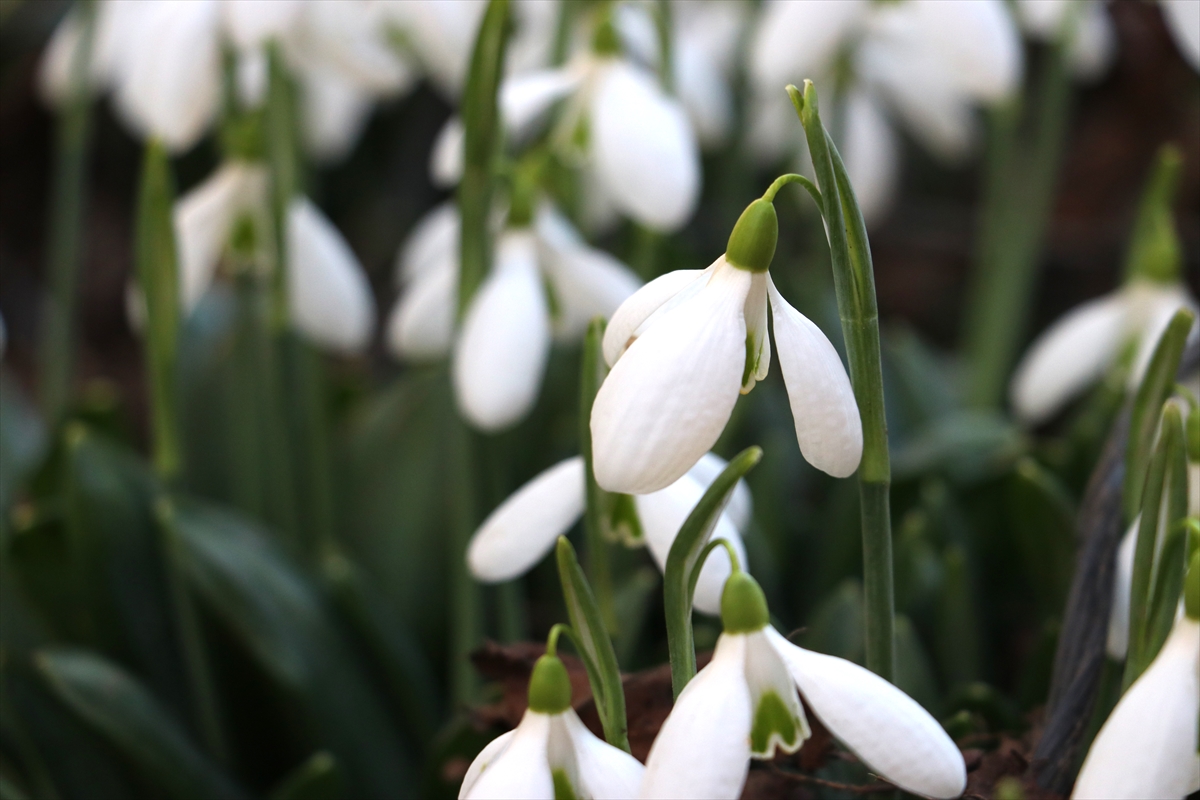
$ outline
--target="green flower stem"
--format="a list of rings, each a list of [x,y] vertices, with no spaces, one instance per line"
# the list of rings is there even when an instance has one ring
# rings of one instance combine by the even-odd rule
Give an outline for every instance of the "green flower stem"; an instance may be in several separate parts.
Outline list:
[[[81,231],[85,209],[86,167],[90,141],[92,97],[88,81],[95,28],[95,2],[84,0],[72,10],[79,15],[81,35],[71,64],[68,94],[60,108],[56,131],[54,172],[50,204],[48,276],[50,290],[44,301],[40,350],[40,397],[44,418],[52,425],[63,415],[69,401],[74,363],[74,325],[80,257]]]
[[[488,226],[495,186],[496,163],[502,139],[498,105],[498,90],[503,73],[509,15],[509,0],[490,0],[474,45],[464,96],[462,113],[465,127],[463,175],[458,190],[458,205],[461,221],[460,266],[458,313],[462,315],[487,274],[491,261],[491,238]]]
[[[183,464],[178,425],[177,360],[180,312],[177,257],[172,215],[175,193],[167,153],[159,142],[153,140],[146,146],[138,204],[135,240],[136,270],[146,309],[145,351],[150,391],[153,434],[153,463],[161,479],[170,486],[178,479]]]
[[[724,548],[730,560],[732,573],[740,572],[742,568],[736,552],[730,543],[724,539],[716,539],[708,542],[700,553],[690,574],[688,584],[688,594],[694,597],[695,589],[704,565],[712,551],[718,548]]]
[[[659,76],[663,90],[669,94],[675,94],[675,83],[673,57],[673,18],[670,0],[658,0],[655,6],[654,13],[659,49]]]
[[[588,577],[597,597],[604,628],[614,636],[618,630],[615,608],[614,590],[608,546],[604,533],[605,528],[604,517],[610,501],[609,494],[599,487],[594,477],[590,422],[592,405],[597,392],[607,373],[607,367],[602,355],[602,344],[606,321],[598,317],[591,322],[585,336],[581,360],[580,403],[580,450],[585,463],[586,501],[584,524],[587,547]]]
[[[966,400],[976,408],[995,408],[1002,404],[1010,368],[1026,330],[1039,255],[1047,229],[1065,143],[1071,95],[1065,42],[1049,48],[1040,67],[1030,119],[1022,119],[1022,104],[1018,98],[992,109],[989,118],[990,133],[980,234],[965,314],[964,348],[970,369]]]
[[[270,171],[270,191],[274,254],[274,267],[271,272],[271,330],[276,333],[287,331],[289,314],[287,282],[287,225],[288,209],[293,199],[299,192],[298,146],[296,139],[298,110],[296,106],[294,88],[288,75],[279,44],[272,41],[268,48],[268,91],[265,114],[267,160]]]
[[[816,90],[811,81],[805,81],[804,94],[791,85],[786,88],[804,127],[821,194],[830,247],[834,281],[852,381],[863,427],[863,455],[858,471],[862,523],[867,667],[890,681],[894,679],[895,657],[893,568],[890,505],[890,464],[884,403],[877,306],[871,255],[865,225],[842,160],[820,120]]]
[[[304,551],[318,563],[336,552],[334,532],[334,504],[329,445],[329,422],[327,418],[325,398],[325,371],[321,354],[299,336],[289,332],[280,337],[286,364],[289,403],[292,413],[290,437],[302,455],[298,460],[301,471],[298,477],[302,491]]]
[[[735,456],[708,488],[682,525],[671,547],[664,571],[664,601],[673,692],[676,699],[696,673],[696,664],[692,618],[692,607],[694,584],[693,571],[697,569],[716,524],[738,481],[762,459],[762,449],[753,445]]]

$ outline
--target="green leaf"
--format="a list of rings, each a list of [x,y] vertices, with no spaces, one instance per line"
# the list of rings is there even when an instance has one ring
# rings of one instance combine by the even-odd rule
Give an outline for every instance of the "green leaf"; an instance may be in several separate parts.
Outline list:
[[[1152,357],[1135,397],[1130,420],[1130,428],[1125,460],[1125,476],[1122,495],[1126,522],[1131,522],[1142,506],[1142,493],[1146,470],[1163,406],[1172,393],[1185,342],[1195,319],[1194,313],[1182,307],[1176,313],[1158,341]]]
[[[1182,258],[1182,248],[1175,225],[1173,204],[1183,161],[1179,148],[1172,144],[1165,144],[1159,149],[1152,172],[1143,191],[1126,258],[1125,271],[1126,279],[1141,278],[1164,283],[1178,281]]]
[[[268,795],[268,800],[337,800],[344,796],[340,771],[336,758],[328,752],[321,751],[314,754],[306,761],[286,776]]]
[[[607,741],[612,745],[629,752],[625,701],[619,668],[611,640],[601,618],[600,609],[580,566],[573,547],[565,537],[559,536],[556,555],[564,599],[572,626],[584,651],[590,681]]]
[[[931,712],[936,711],[940,697],[930,658],[922,644],[915,628],[907,616],[899,613],[896,618],[896,686]]]
[[[739,480],[761,460],[762,448],[752,446],[744,450],[731,460],[719,476],[713,481],[683,524],[670,548],[664,573],[664,600],[672,678],[673,693],[676,698],[696,672],[694,640],[691,620],[692,612],[692,597],[689,588],[692,573],[727,502]]]
[[[972,483],[1001,474],[1027,449],[1027,441],[1011,421],[996,413],[970,410],[962,410],[941,415],[924,428],[902,442],[896,449],[892,463],[897,480],[912,479],[938,471],[958,483]]]
[[[0,369],[0,539],[8,525],[8,513],[21,483],[41,459],[45,451],[47,441],[44,426],[36,410],[24,395],[15,379],[6,370]]]
[[[951,544],[944,550],[943,559],[945,577],[941,599],[938,604],[935,628],[935,648],[940,672],[950,686],[981,678],[983,669],[981,617],[973,588],[976,584],[966,550],[961,544]]]
[[[176,722],[168,716],[149,692],[133,678],[111,662],[84,651],[65,649],[44,650],[35,656],[35,664],[55,696],[68,708],[111,743],[134,764],[140,773],[157,785],[170,797],[179,800],[247,797],[246,793],[215,767],[196,749]]]
[[[591,321],[585,336],[581,355],[579,444],[585,467],[585,483],[586,499],[584,520],[589,572],[600,598],[599,609],[605,630],[615,635],[619,630],[614,605],[614,592],[610,560],[607,549],[612,515],[618,497],[601,489],[594,476],[590,419],[594,399],[608,371],[602,352],[602,343],[605,327],[605,319],[598,317]],[[631,518],[637,519],[635,512]]]
[[[490,0],[475,41],[463,99],[462,113],[465,131],[463,149],[463,173],[458,192],[458,205],[461,217],[460,275],[458,301],[458,314],[464,313],[472,297],[486,276],[491,261],[491,246],[488,223],[492,208],[494,165],[502,135],[497,96],[503,72],[509,24],[509,0]]]
[[[1060,615],[1064,607],[1074,568],[1075,538],[1075,511],[1066,491],[1055,477],[1031,458],[1023,458],[1008,479],[1008,502],[1010,513],[1010,529],[1044,616]]]
[[[171,550],[181,572],[227,629],[234,634],[270,676],[295,696],[304,715],[310,720],[317,744],[331,751],[345,770],[348,793],[360,796],[394,796],[412,784],[414,774],[410,756],[384,710],[385,702],[368,678],[320,595],[262,531],[234,514],[201,504],[180,502],[176,513]]]

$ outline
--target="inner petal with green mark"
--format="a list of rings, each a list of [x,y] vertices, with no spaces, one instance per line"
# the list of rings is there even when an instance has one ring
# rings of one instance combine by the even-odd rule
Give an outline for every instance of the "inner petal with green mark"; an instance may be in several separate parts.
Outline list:
[[[578,796],[570,779],[565,770],[561,769],[555,769],[551,771],[553,784],[555,800],[577,800]]]
[[[802,742],[800,738],[800,722],[789,710],[776,692],[770,690],[761,695],[755,712],[751,732],[751,748],[754,755],[761,758],[773,758],[776,746],[780,747],[786,752],[794,752]]]

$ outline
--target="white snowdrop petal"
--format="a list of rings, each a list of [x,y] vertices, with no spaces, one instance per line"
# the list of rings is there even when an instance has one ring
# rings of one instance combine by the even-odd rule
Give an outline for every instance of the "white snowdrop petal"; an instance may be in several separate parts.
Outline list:
[[[674,74],[678,93],[687,111],[702,147],[707,150],[719,148],[727,141],[733,125],[733,100],[730,88],[711,52],[692,39],[679,37],[674,53]]]
[[[746,361],[741,393],[748,393],[758,380],[765,378],[769,370],[770,358],[770,349],[769,334],[767,329],[768,287],[769,278],[767,273],[753,273],[743,312],[746,326]]]
[[[548,259],[552,287],[559,305],[560,316],[555,320],[556,332],[565,339],[576,339],[582,335],[591,319],[597,316],[609,318],[620,304],[640,288],[641,282],[635,273],[617,259],[604,251],[587,247],[580,247],[559,253],[557,258]]]
[[[460,412],[475,426],[486,431],[496,431],[516,423],[531,409],[537,397],[550,348],[549,312],[536,259],[536,245],[531,231],[505,233],[498,243],[492,272],[477,291],[464,318],[454,352],[452,375]]]
[[[1112,63],[1115,53],[1117,41],[1113,22],[1103,2],[1089,2],[1081,14],[1070,49],[1071,67],[1076,76],[1085,79],[1094,79],[1100,76]],[[1200,3],[1192,3],[1199,8]]]
[[[1127,655],[1133,566],[1136,549],[1137,532],[1140,522],[1140,513],[1134,520],[1122,538],[1116,554],[1112,604],[1106,641],[1106,652],[1114,660],[1123,661]]]
[[[501,734],[486,745],[471,763],[463,779],[458,796],[460,798],[465,798],[473,787],[481,774],[498,758],[503,754],[512,738],[516,733],[515,729]]]
[[[774,93],[787,83],[799,83],[802,79],[823,71],[852,32],[862,21],[871,5],[861,0],[811,0],[807,2],[788,2],[784,0],[775,0],[766,4],[760,17],[749,48],[751,73],[757,86]]]
[[[345,75],[320,63],[307,62],[298,69],[303,100],[301,106],[304,144],[309,154],[319,161],[327,163],[339,160],[347,155],[365,127],[373,106],[373,98],[369,91]]]
[[[460,793],[461,800],[554,800],[555,796],[548,756],[548,744],[553,718],[549,715],[527,710],[503,750],[493,758],[479,773],[469,790]]]
[[[1124,694],[1096,737],[1084,761],[1071,796],[1075,800],[1181,798],[1200,787],[1200,755],[1197,751],[1197,716],[1200,710],[1200,623],[1185,616],[1180,616],[1155,660]]]
[[[896,135],[881,108],[869,92],[853,91],[847,96],[845,133],[841,149],[848,175],[861,211],[868,225],[878,222],[890,208],[897,186],[900,164]]]
[[[539,474],[506,500],[490,514],[474,535],[467,549],[467,563],[473,575],[479,580],[490,583],[508,580],[525,573],[548,553],[560,535],[565,534],[582,515],[585,503],[585,475],[582,457],[576,456],[565,460]]]
[[[675,231],[691,217],[699,197],[701,174],[698,147],[686,114],[678,101],[664,93],[651,73],[625,62],[615,61],[603,67],[591,103],[592,152],[598,176],[605,191],[624,213],[646,226],[661,231]]]
[[[240,214],[249,212],[266,201],[266,174],[262,167],[239,161],[225,162],[208,178],[177,201],[172,213],[179,264],[181,303],[186,314],[193,309],[210,285],[222,253],[228,242],[232,227]]]
[[[281,38],[290,31],[302,6],[294,0],[238,0],[234,2],[228,2],[221,4],[226,29],[235,45],[240,48],[251,48],[264,44],[272,38]]]
[[[456,185],[462,177],[464,156],[465,128],[460,117],[455,115],[449,118],[443,126],[434,143],[430,159],[430,175],[432,183],[439,188],[449,188]]]
[[[647,546],[660,571],[664,571],[671,547],[683,524],[703,495],[706,486],[689,475],[685,475],[668,487],[648,494],[633,496]],[[721,594],[732,569],[728,555],[723,548],[712,551],[704,565],[697,582],[693,601],[695,609],[710,615],[719,615]],[[732,545],[744,571],[749,567],[741,536],[727,514],[721,513],[709,540],[724,539]]]
[[[741,313],[750,282],[750,273],[723,265],[709,275],[707,284],[695,296],[662,315],[618,360],[597,393],[590,422],[593,441],[594,468],[597,482],[608,491],[636,494],[658,491],[684,475],[714,443],[728,420],[737,399],[745,358],[745,324]]]
[[[458,265],[448,261],[412,280],[394,307],[387,324],[386,340],[389,349],[397,358],[426,359],[437,359],[449,354],[453,338],[458,286]]]
[[[790,670],[805,701],[829,731],[860,758],[871,770],[906,791],[932,798],[957,798],[966,786],[966,768],[960,751],[937,721],[914,700],[890,683],[866,669],[846,660],[805,650],[790,643],[772,628],[767,628],[767,635]]]
[[[1195,0],[1159,0],[1167,26],[1181,53],[1196,71],[1200,71],[1200,3]]]
[[[1035,424],[1048,418],[1066,402],[1099,377],[1113,360],[1124,338],[1128,304],[1121,293],[1114,293],[1084,303],[1064,315],[1035,340],[1016,367],[1010,388],[1010,400],[1018,416],[1028,423]]]
[[[585,796],[598,800],[625,800],[636,797],[645,769],[643,765],[626,752],[610,745],[593,734],[582,723],[574,710],[569,709],[561,716],[573,744],[576,765],[581,789]]]
[[[116,93],[118,109],[141,135],[159,137],[171,152],[182,152],[194,145],[205,132],[216,113],[220,91],[219,6],[215,0],[197,0],[185,3],[175,3],[168,0],[147,0],[142,5],[146,17],[137,40],[127,43],[128,51]]]
[[[818,327],[787,303],[770,282],[769,286],[777,351],[795,424],[797,437],[802,454],[809,463],[835,477],[846,477],[854,473],[861,459],[863,442],[861,419],[849,378],[836,350]]]
[[[369,284],[360,264],[342,235],[309,199],[301,197],[293,200],[288,211],[287,252],[287,281],[289,304],[295,326],[320,344],[344,352],[358,351],[367,345],[375,324],[375,307]]]
[[[461,93],[465,82],[475,38],[487,5],[484,0],[457,0],[453,2],[441,2],[434,0],[405,0],[386,4],[382,9],[411,34],[411,40],[420,57],[421,62],[437,89],[449,99],[456,99]]]
[[[771,694],[775,695],[788,713],[795,728],[791,731],[771,730],[764,742],[757,742],[752,721],[751,747],[755,758],[770,759],[774,757],[777,748],[787,753],[794,753],[811,734],[797,691],[794,680],[765,630],[746,634],[746,680],[751,693],[751,706],[754,716],[758,714],[759,705]]]
[[[718,640],[711,662],[691,680],[680,695],[651,747],[639,795],[643,799],[714,798],[738,798],[748,773],[750,756],[751,698],[745,676],[746,637],[742,635],[721,635]]]
[[[501,85],[498,102],[505,126],[509,133],[517,139],[521,139],[530,134],[534,123],[556,102],[571,93],[579,86],[582,76],[578,71],[569,69],[548,69],[533,71],[507,78]]]
[[[302,3],[304,16],[303,35],[295,47],[294,62],[320,63],[337,72],[365,92],[377,96],[403,91],[414,82],[415,74],[388,40],[379,6],[363,0],[342,0],[338,2]]]
[[[395,281],[399,286],[450,259],[457,265],[460,233],[460,220],[456,203],[451,200],[437,206],[418,221],[398,253],[395,269]]]
[[[611,367],[631,343],[635,333],[650,316],[684,288],[702,275],[705,270],[676,270],[658,277],[643,286],[623,302],[614,312],[606,328],[603,344],[603,352],[607,364]]]
[[[724,513],[739,532],[745,533],[752,519],[753,503],[750,491],[744,479],[739,479],[728,501]],[[729,462],[714,453],[708,452],[689,471],[689,475],[707,489],[726,467]]]

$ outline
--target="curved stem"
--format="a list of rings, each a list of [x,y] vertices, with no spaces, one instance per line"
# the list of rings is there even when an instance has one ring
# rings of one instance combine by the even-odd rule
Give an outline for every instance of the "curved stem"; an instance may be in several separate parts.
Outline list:
[[[742,570],[737,554],[731,544],[723,538],[710,541],[701,552],[690,574],[688,592],[690,598],[694,597],[695,588],[704,565],[710,553],[718,547],[724,547],[730,559],[731,565],[731,574],[736,573]]]
[[[546,655],[557,656],[557,644],[559,636],[565,632],[572,640],[576,645],[576,649],[582,651],[582,649],[575,640],[573,631],[569,625],[565,623],[557,623],[551,628],[547,638],[545,653]]]
[[[783,186],[792,183],[800,184],[811,195],[818,207],[818,210],[824,213],[824,202],[819,188],[807,177],[797,174],[785,174],[777,178],[763,194],[762,199],[773,202],[776,194]]]

